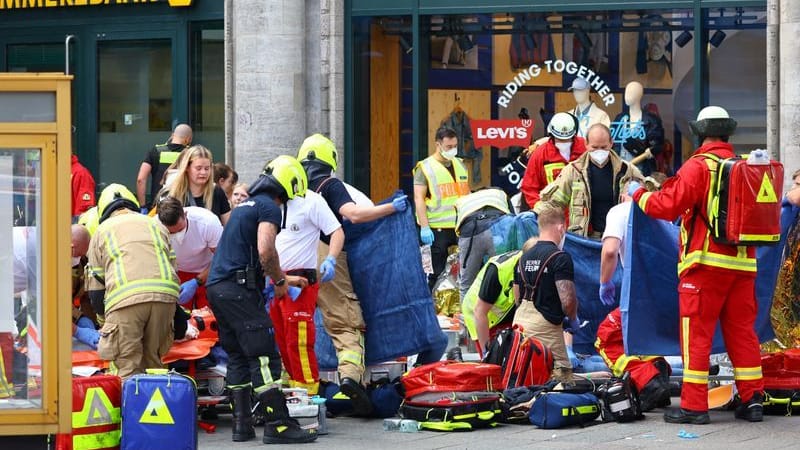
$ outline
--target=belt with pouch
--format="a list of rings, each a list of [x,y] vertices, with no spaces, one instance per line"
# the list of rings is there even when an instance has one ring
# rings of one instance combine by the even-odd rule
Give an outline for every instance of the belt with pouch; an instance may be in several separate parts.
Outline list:
[[[292,269],[294,270],[289,270],[285,272],[288,275],[296,276],[300,276],[306,278],[309,285],[317,283],[317,271],[314,269]]]

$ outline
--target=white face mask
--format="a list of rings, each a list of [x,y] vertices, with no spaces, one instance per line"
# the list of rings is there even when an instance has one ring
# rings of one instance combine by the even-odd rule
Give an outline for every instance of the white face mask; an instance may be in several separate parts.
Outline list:
[[[452,148],[454,149],[447,150],[443,150],[440,152],[442,156],[443,157],[448,160],[453,160],[456,156],[458,152],[458,148]]]
[[[79,265],[81,261],[81,257],[72,257],[72,267],[76,267]]]
[[[569,161],[572,143],[570,142],[555,142],[555,145],[559,151],[561,155],[565,160]]]
[[[185,236],[186,232],[186,228],[185,228],[181,231],[177,232],[170,235],[170,240],[173,245],[180,245],[182,242]]]
[[[609,150],[594,150],[590,152],[590,156],[592,160],[596,165],[601,166],[605,164],[609,157]]]

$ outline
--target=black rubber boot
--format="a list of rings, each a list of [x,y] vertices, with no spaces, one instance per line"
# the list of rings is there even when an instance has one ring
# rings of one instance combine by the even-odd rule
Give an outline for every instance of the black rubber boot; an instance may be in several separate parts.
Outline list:
[[[741,404],[735,409],[735,418],[746,420],[750,422],[761,422],[763,419],[763,402],[765,398],[764,393],[756,392],[749,401]]]
[[[664,413],[664,420],[668,423],[691,424],[701,425],[702,424],[710,424],[710,417],[706,411],[692,411],[681,408],[667,408]]]
[[[317,438],[316,430],[306,430],[302,429],[297,421],[289,416],[289,413],[283,393],[278,388],[272,388],[258,395],[261,406],[265,411],[265,421],[264,434],[262,442],[266,444],[296,444],[314,442]]]
[[[662,405],[664,397],[669,401],[669,387],[660,376],[655,376],[646,384],[639,395],[642,411],[646,412]]]
[[[231,397],[233,404],[233,424],[232,441],[237,442],[248,441],[255,438],[255,431],[252,419],[251,394],[251,389],[249,388],[237,388],[232,390]]]
[[[340,386],[340,391],[348,397],[352,403],[355,415],[363,417],[369,416],[372,412],[372,404],[368,394],[367,393],[360,383],[350,378],[346,377],[342,379]]]

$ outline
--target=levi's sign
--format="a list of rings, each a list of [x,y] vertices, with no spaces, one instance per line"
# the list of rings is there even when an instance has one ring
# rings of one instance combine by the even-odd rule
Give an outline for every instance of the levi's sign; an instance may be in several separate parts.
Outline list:
[[[514,119],[512,120],[472,120],[470,123],[475,146],[479,147],[487,145],[502,148],[512,146],[526,147],[530,144],[534,126],[533,120],[524,120]]]

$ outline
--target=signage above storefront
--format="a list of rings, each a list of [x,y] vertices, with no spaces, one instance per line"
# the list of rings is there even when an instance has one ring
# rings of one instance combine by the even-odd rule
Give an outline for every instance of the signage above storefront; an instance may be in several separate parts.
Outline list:
[[[606,82],[596,73],[587,67],[571,61],[567,62],[560,59],[542,61],[543,67],[538,64],[533,64],[518,73],[505,87],[498,95],[497,104],[503,108],[507,108],[516,92],[530,80],[539,76],[543,70],[549,73],[565,73],[585,79],[594,90],[600,95],[605,106],[609,106],[615,102],[615,98]]]
[[[513,146],[526,147],[531,143],[533,133],[534,123],[532,120],[474,120],[470,121],[471,129],[475,147],[490,146],[502,148]]]
[[[100,6],[126,4],[144,4],[167,3],[172,7],[184,7],[191,6],[193,0],[0,0],[0,10],[25,9],[64,8],[71,7]]]

